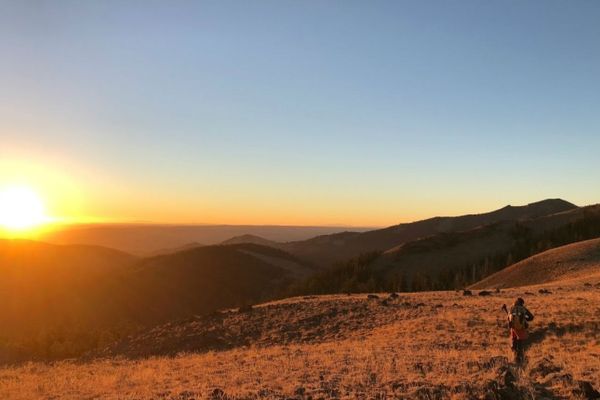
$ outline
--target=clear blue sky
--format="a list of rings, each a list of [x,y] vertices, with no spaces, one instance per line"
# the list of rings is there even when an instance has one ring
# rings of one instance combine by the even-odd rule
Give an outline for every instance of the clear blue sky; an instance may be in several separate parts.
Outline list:
[[[78,215],[111,219],[194,222],[386,225],[435,215],[485,211],[507,204],[521,204],[549,197],[561,197],[581,205],[600,202],[600,2],[596,1],[516,1],[159,1],[5,1],[0,5],[0,183],[21,179],[42,187],[44,172],[79,189]],[[56,193],[48,194],[56,213],[68,215]]]

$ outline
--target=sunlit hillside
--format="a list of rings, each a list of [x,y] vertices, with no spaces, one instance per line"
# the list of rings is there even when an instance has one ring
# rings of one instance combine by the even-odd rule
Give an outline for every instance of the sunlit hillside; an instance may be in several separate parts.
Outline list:
[[[248,310],[232,310],[164,325],[111,346],[83,361],[65,361],[51,364],[31,363],[0,368],[0,397],[7,399],[59,398],[64,399],[98,398],[109,399],[330,399],[348,398],[473,399],[587,399],[600,387],[600,281],[567,285],[557,282],[553,285],[504,290],[500,293],[463,295],[462,291],[391,295],[383,292],[369,298],[366,294],[296,298],[260,305]],[[517,295],[524,297],[528,308],[535,314],[526,364],[521,368],[514,366],[509,348],[505,316],[499,307],[504,303],[511,303]]]

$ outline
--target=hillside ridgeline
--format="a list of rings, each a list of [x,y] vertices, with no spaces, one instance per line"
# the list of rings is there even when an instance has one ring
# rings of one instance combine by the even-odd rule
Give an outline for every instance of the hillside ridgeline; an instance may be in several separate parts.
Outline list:
[[[486,278],[472,286],[473,289],[496,288],[515,287],[542,284],[566,280],[590,281],[596,279],[600,280],[600,238],[597,238],[554,248],[528,258],[512,265]]]
[[[437,217],[410,223],[405,223],[381,229],[364,232],[345,232],[319,236],[311,239],[281,244],[281,248],[292,254],[322,266],[328,267],[337,262],[346,261],[365,253],[386,251],[404,243],[439,234],[465,231],[500,222],[527,220],[571,210],[578,209],[575,205],[560,199],[549,199],[523,206],[508,206],[488,213],[468,215],[453,217]]]
[[[301,283],[294,285],[291,294],[317,294],[380,291],[405,291],[446,290],[466,287],[516,262],[554,247],[582,240],[600,237],[600,204],[518,221],[504,221],[482,226],[466,231],[441,233],[424,238],[404,243],[385,252],[369,252],[344,263],[339,263],[331,269],[321,272]]]

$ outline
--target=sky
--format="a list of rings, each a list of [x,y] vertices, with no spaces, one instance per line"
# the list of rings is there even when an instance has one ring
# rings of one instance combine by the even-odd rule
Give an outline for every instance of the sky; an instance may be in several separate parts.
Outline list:
[[[71,221],[384,226],[440,215],[460,215],[559,197],[581,205],[600,202],[600,1],[239,1],[1,1],[0,15],[0,186],[26,185],[38,191],[51,215]]]

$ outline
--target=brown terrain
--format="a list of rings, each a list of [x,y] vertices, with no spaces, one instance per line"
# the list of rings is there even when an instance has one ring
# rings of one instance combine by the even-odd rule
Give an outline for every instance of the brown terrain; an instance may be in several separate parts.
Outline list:
[[[600,385],[600,280],[581,283],[555,283],[551,285],[510,289],[466,297],[462,292],[434,292],[393,295],[386,293],[292,298],[240,310],[225,310],[211,315],[168,323],[110,346],[81,360],[16,365],[0,368],[0,397],[6,399],[64,398],[145,399],[337,399],[341,398],[484,399],[592,399]],[[519,367],[511,362],[505,318],[499,307],[518,296],[524,297],[529,308],[535,315],[525,364]]]
[[[515,242],[514,231],[516,224],[528,232],[537,235],[555,230],[581,220],[586,216],[600,214],[600,206],[575,207],[561,200],[547,200],[520,207],[507,207],[491,213],[450,218],[439,218],[363,233],[351,233],[371,239],[381,237],[380,249],[388,246],[396,231],[427,232],[433,230],[460,229],[492,221],[502,221],[455,232],[443,232],[392,246],[364,270],[369,273],[366,282],[355,284],[358,276],[338,277],[338,270],[330,270],[284,250],[284,246],[271,247],[263,245],[275,243],[252,235],[239,236],[228,240],[226,245],[206,246],[191,244],[182,248],[163,249],[164,254],[141,258],[118,251],[96,246],[71,245],[61,246],[29,241],[0,241],[0,288],[5,306],[0,308],[0,360],[21,359],[42,353],[44,358],[75,356],[84,348],[95,347],[125,334],[176,319],[206,314],[221,308],[242,306],[295,293],[303,294],[360,292],[379,290],[412,290],[395,286],[399,276],[406,275],[408,283],[412,275],[425,273],[447,285],[436,289],[461,287],[463,281],[442,273],[461,271],[475,263],[498,254],[505,260]],[[326,290],[314,290],[302,283],[319,278],[330,287]],[[431,286],[421,286],[418,290],[428,290]],[[485,270],[477,276],[486,276]]]
[[[575,207],[566,202],[550,200],[522,207],[508,207],[489,214],[422,221],[409,228],[399,226],[369,233],[346,233],[342,237],[380,238],[383,251],[371,264],[350,263],[346,270],[328,269],[289,252],[288,244],[275,244],[253,235],[235,237],[221,245],[165,248],[156,256],[140,258],[118,251],[94,246],[60,246],[28,241],[0,241],[0,291],[6,306],[0,307],[0,399],[298,399],[383,399],[388,398],[449,399],[590,399],[599,397],[600,379],[600,239],[582,241],[542,252],[549,244],[595,234],[600,206]],[[505,255],[522,248],[538,253],[474,284],[471,291],[429,291],[418,293],[346,293],[338,272],[351,272],[350,281],[365,276],[387,285],[401,272],[414,276],[475,266],[474,262]],[[513,364],[501,304],[510,304],[519,295],[535,315],[525,364]],[[278,300],[293,283],[308,282],[316,276],[340,283],[333,295],[304,295]],[[407,230],[420,237],[405,241],[394,230]]]
[[[449,218],[437,218],[368,232],[323,236],[303,242],[276,243],[250,234],[231,238],[219,246],[203,246],[197,243],[189,243],[180,247],[159,249],[159,255],[141,258],[99,246],[67,245],[61,246],[29,241],[0,241],[0,290],[4,292],[4,301],[7,306],[0,309],[0,320],[4,328],[0,335],[0,350],[2,337],[12,332],[34,331],[41,326],[47,330],[57,326],[77,325],[81,330],[93,326],[99,328],[117,323],[136,326],[165,322],[170,319],[205,313],[218,308],[237,306],[283,295],[290,284],[311,276],[332,257],[322,252],[329,252],[339,258],[354,254],[360,249],[389,248],[375,266],[380,277],[387,279],[399,271],[425,271],[434,273],[442,269],[478,260],[494,251],[504,251],[511,245],[510,232],[516,218],[523,218],[532,229],[545,230],[580,218],[585,210],[562,200],[547,200],[520,207],[507,207],[490,213]],[[322,247],[319,243],[331,243],[347,235],[357,237],[347,244]],[[144,237],[147,227],[132,228],[125,237],[136,232]],[[439,231],[443,232],[407,242],[400,242],[408,238]],[[306,260],[323,253],[325,258],[316,264]],[[491,222],[495,223],[463,231],[467,228]],[[96,232],[97,228],[83,228],[84,232]],[[166,228],[157,227],[156,236]],[[194,232],[195,227],[190,227],[186,233]]]

